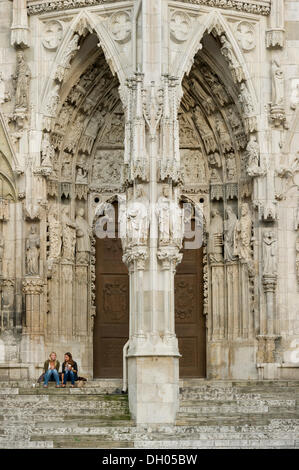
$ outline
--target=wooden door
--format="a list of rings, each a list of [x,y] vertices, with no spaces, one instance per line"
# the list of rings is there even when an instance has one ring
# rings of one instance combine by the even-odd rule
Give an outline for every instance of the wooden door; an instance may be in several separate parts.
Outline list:
[[[179,350],[182,356],[180,359],[180,377],[206,377],[206,337],[205,318],[203,314],[203,248],[198,249],[193,249],[183,250],[183,258],[181,264],[178,265],[175,277],[175,320],[176,334],[178,338]]]
[[[122,377],[122,369],[123,347],[127,341],[129,336],[129,279],[127,267],[122,261],[122,250],[120,238],[114,238],[96,239],[96,314],[94,326],[94,342],[93,346],[94,368],[94,378],[117,378]]]

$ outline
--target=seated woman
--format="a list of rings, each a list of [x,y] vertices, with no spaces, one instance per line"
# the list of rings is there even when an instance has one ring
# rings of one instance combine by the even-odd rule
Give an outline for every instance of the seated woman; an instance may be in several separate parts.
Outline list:
[[[65,387],[66,385],[67,380],[71,380],[71,387],[74,387],[75,381],[76,380],[77,380],[78,367],[76,362],[72,359],[72,355],[70,352],[66,352],[64,357],[64,361],[62,365],[62,379],[63,383],[62,387]]]
[[[59,376],[59,372],[58,374],[60,364],[58,360],[57,361],[57,356],[55,352],[51,352],[49,356],[49,359],[45,361],[44,366],[44,373],[45,371],[44,380],[44,387],[47,388],[48,386],[48,382],[51,377],[53,377],[56,382],[56,388],[60,388]]]

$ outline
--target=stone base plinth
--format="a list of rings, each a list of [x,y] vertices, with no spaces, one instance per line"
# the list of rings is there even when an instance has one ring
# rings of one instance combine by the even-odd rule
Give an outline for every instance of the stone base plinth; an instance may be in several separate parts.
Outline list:
[[[132,418],[136,421],[136,424],[149,423],[166,423],[170,424],[174,423],[179,404],[179,358],[166,356],[153,356],[139,357],[128,357],[128,385],[129,405]]]
[[[279,379],[280,377],[280,364],[278,363],[258,363],[257,366],[258,372],[258,376],[259,380],[272,380]]]
[[[20,352],[20,357],[22,357],[22,363],[28,366],[29,379],[37,379],[44,368],[38,366],[41,366],[47,358],[45,352],[44,337],[36,335],[24,334],[21,339]]]

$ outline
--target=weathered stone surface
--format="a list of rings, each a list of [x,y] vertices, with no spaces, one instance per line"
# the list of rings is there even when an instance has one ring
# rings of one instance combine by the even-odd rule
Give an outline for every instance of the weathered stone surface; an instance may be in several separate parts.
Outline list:
[[[0,2],[0,393],[6,404],[6,416],[11,417],[16,403],[22,403],[24,418],[29,419],[31,408],[44,419],[43,404],[51,411],[64,400],[67,411],[75,401],[84,416],[93,411],[102,417],[125,412],[124,400],[101,400],[99,393],[117,394],[128,387],[130,411],[138,423],[174,424],[179,405],[180,374],[221,381],[214,385],[182,383],[180,420],[219,415],[241,417],[248,413],[257,417],[296,413],[299,361],[298,283],[299,279],[299,118],[298,1],[183,0],[177,9],[165,0],[133,1],[120,9],[119,1],[99,0],[62,1],[17,0]],[[84,388],[63,391],[32,386],[43,371],[43,363],[53,349],[61,363],[65,351],[71,351],[83,378],[106,377],[104,382],[87,382]],[[236,437],[211,438],[209,445],[216,447],[246,445]],[[129,358],[124,366],[124,381],[108,379],[122,375],[123,353]],[[106,246],[99,262],[100,238]],[[135,438],[141,447],[145,439]],[[76,444],[65,438],[64,445]]]

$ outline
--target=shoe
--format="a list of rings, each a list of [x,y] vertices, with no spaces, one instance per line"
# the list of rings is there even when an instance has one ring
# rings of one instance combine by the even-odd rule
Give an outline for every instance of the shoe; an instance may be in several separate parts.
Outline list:
[[[44,385],[44,388],[48,388],[48,385]]]
[[[65,388],[67,386],[64,384],[62,384],[62,387]]]
[[[60,385],[56,385],[56,388],[60,388]]]

